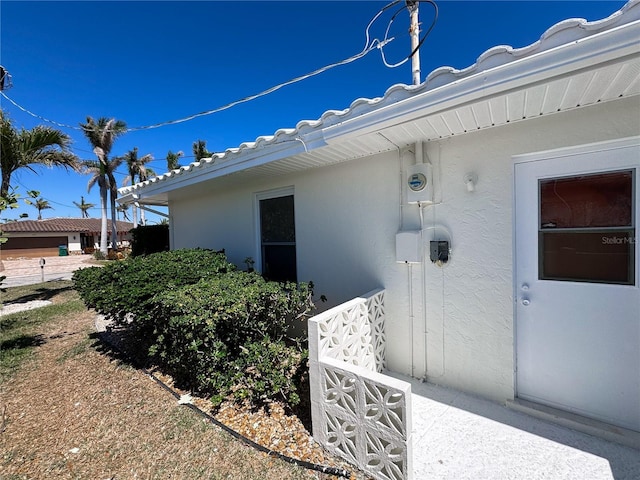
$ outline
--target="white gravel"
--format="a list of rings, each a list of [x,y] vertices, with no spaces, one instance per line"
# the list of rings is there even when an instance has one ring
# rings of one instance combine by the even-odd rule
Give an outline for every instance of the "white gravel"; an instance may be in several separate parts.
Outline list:
[[[51,301],[37,300],[27,302],[19,303],[12,303],[4,305],[0,308],[0,316],[18,312],[27,310],[31,310],[36,308],[40,308],[51,304]]]

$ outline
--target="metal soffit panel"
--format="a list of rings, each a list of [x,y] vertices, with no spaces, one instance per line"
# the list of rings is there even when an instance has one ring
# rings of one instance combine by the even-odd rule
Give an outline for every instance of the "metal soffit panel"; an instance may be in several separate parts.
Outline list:
[[[383,135],[396,145],[405,146],[419,139],[427,141],[441,139],[474,131],[559,112],[631,96],[640,95],[640,58],[632,61],[619,64],[542,84],[453,109],[426,116],[411,122],[390,127],[382,131]],[[374,138],[375,134],[368,134],[365,139]]]

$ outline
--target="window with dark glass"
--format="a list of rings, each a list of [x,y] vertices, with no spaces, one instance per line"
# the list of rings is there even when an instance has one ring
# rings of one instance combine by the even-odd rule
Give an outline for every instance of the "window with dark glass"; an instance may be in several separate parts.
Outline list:
[[[294,200],[293,194],[286,196],[264,199],[259,201],[260,217],[262,264],[262,273],[268,279],[276,281],[297,281],[296,258]]]
[[[539,278],[543,280],[553,280],[623,284],[635,284],[635,253],[636,233],[634,205],[634,170],[622,171],[539,180],[540,211],[539,224]]]

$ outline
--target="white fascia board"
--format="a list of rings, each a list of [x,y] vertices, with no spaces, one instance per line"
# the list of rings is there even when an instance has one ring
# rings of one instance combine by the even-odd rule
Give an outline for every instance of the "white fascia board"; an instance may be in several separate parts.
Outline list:
[[[640,20],[532,55],[489,70],[483,71],[419,94],[397,103],[382,107],[371,112],[325,128],[323,131],[326,144],[334,144],[426,116],[453,109],[471,103],[551,79],[596,68],[610,62],[620,61],[627,57],[640,56]]]
[[[293,156],[302,154],[325,145],[321,130],[296,137],[280,143],[248,148],[237,152],[226,154],[235,156],[236,158],[199,166],[192,165],[189,170],[168,178],[163,178],[151,183],[139,186],[133,191],[120,198],[129,200],[128,196],[137,195],[151,197],[208,180],[247,170]]]
[[[137,199],[135,199],[133,194],[129,192],[129,194],[121,196],[117,198],[116,199],[117,202],[122,205],[127,205],[132,203]]]

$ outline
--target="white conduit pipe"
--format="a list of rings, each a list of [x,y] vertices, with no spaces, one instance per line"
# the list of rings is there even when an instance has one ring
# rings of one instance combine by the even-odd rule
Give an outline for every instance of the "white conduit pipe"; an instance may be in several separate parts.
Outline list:
[[[424,253],[425,245],[424,239],[422,239],[421,243],[423,250],[421,272],[421,283],[422,305],[423,321],[424,355],[424,381],[427,381],[428,363],[427,357],[428,351],[428,334],[427,311],[426,286],[426,254]],[[419,204],[420,222],[420,229],[421,233],[425,231],[424,224],[423,206]]]

